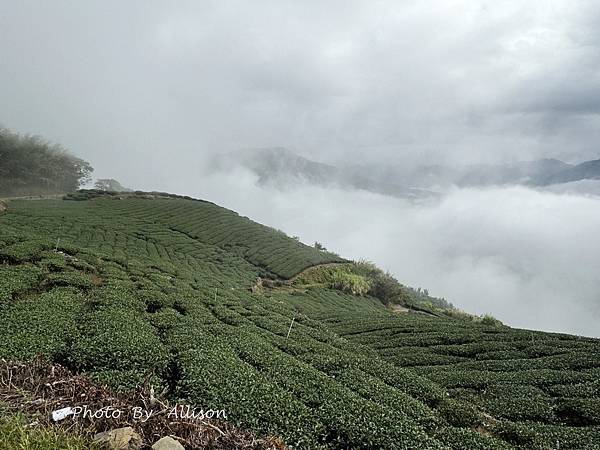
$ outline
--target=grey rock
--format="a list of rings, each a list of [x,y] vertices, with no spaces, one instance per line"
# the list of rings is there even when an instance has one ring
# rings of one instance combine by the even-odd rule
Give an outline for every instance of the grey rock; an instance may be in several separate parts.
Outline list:
[[[181,443],[169,436],[165,436],[152,445],[152,450],[185,450]]]
[[[142,439],[138,433],[131,427],[124,427],[96,434],[92,440],[106,449],[115,450],[136,450],[142,447]]]

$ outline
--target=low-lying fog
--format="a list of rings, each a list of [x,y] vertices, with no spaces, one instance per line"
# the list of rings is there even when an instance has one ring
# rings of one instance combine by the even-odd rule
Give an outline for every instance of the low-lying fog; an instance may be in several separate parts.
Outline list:
[[[511,326],[573,333],[590,336],[600,336],[600,238],[600,197],[545,192],[522,187],[474,189],[457,189],[447,192],[439,201],[416,204],[400,199],[359,191],[316,188],[308,185],[294,190],[280,191],[256,186],[253,174],[240,169],[225,176],[220,175],[202,179],[192,190],[187,182],[167,186],[172,190],[211,200],[261,222],[279,228],[309,244],[318,241],[345,257],[370,259],[395,274],[400,281],[413,286],[428,288],[433,295],[445,297],[459,308],[478,314],[489,313]]]

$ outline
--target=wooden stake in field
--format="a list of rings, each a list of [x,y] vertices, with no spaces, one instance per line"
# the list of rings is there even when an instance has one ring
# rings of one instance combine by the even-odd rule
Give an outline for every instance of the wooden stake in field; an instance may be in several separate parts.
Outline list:
[[[287,339],[288,339],[294,322],[295,318],[296,317],[293,317],[289,327],[288,332],[286,338]]]
[[[60,236],[62,225],[63,224],[60,224],[58,230],[58,236],[55,248],[55,253],[58,252],[58,248],[60,241]]]

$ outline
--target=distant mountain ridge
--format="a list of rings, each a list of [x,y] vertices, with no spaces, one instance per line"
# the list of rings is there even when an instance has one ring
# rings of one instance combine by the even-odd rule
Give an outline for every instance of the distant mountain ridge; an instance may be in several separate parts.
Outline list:
[[[469,169],[458,181],[458,186],[478,186],[493,185],[516,184],[538,184],[538,180],[542,177],[549,177],[571,168],[571,165],[562,161],[555,159],[541,159],[539,160],[518,162],[495,165],[478,165],[469,167]]]
[[[224,170],[237,166],[242,166],[256,174],[260,185],[286,189],[304,183],[325,187],[338,187],[346,189],[358,189],[399,198],[418,199],[438,197],[437,189],[451,186],[468,187],[481,187],[515,185],[542,187],[582,180],[593,180],[600,179],[600,159],[573,165],[557,159],[548,158],[530,161],[521,161],[498,164],[481,164],[465,166],[425,165],[414,167],[398,164],[379,163],[335,165],[314,161],[281,147],[252,149],[220,155],[214,161],[213,168]]]
[[[600,159],[594,160],[588,161],[572,166],[553,174],[549,174],[538,179],[538,185],[549,185],[566,183],[584,180],[600,180]]]
[[[432,186],[442,186],[451,184],[462,187],[478,187],[507,185],[546,186],[584,180],[600,180],[600,159],[588,161],[575,165],[570,164],[557,159],[546,158],[532,161],[521,161],[498,164],[480,164],[461,167],[457,166],[429,165],[419,166],[410,171],[400,166],[389,165],[380,170],[379,175],[385,179],[403,177],[411,186],[428,188]]]
[[[258,183],[263,186],[268,185],[283,189],[303,183],[324,187],[338,187],[348,189],[358,189],[390,196],[402,198],[416,199],[437,196],[435,192],[409,186],[369,175],[367,170],[357,170],[353,168],[339,167],[324,163],[313,161],[281,147],[254,149],[230,153],[218,156],[213,162],[213,168],[221,170],[237,166],[241,166],[250,170],[258,176]]]

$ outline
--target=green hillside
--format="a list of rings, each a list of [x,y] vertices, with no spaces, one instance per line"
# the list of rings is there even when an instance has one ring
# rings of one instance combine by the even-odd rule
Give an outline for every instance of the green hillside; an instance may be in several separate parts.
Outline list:
[[[159,194],[80,194],[69,195],[66,200],[10,201],[0,220],[0,359],[29,360],[41,352],[53,361],[117,389],[128,390],[150,378],[156,392],[169,401],[183,401],[206,408],[225,409],[232,424],[262,436],[280,436],[289,448],[368,449],[600,449],[600,339],[514,329],[496,323],[412,312],[394,313],[374,297],[348,294],[322,283],[287,281],[308,267],[330,263],[347,263],[335,255],[319,251],[213,203]],[[257,287],[257,278],[273,280]]]

